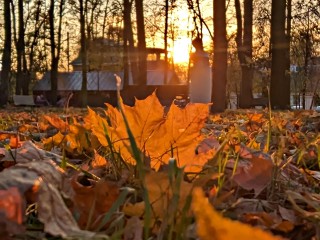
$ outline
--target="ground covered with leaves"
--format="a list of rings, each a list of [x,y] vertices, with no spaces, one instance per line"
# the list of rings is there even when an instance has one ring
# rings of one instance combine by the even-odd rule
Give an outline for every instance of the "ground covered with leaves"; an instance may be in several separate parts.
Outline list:
[[[168,108],[162,107],[154,93],[144,100],[137,100],[134,108],[121,104],[117,109],[107,104],[105,108],[89,109],[10,108],[2,109],[0,115],[0,239],[123,239],[128,240],[151,239],[296,239],[320,239],[320,190],[319,186],[320,174],[320,114],[312,111],[287,111],[249,110],[227,111],[222,114],[210,115],[208,104],[189,104],[182,108],[173,104]]]

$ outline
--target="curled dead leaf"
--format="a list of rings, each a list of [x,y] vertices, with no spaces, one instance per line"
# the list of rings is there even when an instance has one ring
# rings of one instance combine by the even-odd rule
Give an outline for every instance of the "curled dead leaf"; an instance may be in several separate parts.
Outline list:
[[[247,190],[254,190],[256,196],[260,194],[262,190],[266,188],[271,181],[273,168],[273,163],[270,156],[260,151],[253,150],[245,146],[241,145],[240,146],[239,154],[241,158],[236,166],[234,161],[230,161],[228,164],[228,167],[234,169],[235,167],[235,174],[233,175],[233,179],[238,185]]]
[[[19,190],[20,194],[25,196],[29,202],[36,200],[38,204],[38,215],[39,219],[44,225],[44,231],[54,236],[59,236],[63,237],[72,236],[83,236],[89,237],[93,235],[92,233],[80,230],[72,215],[66,206],[64,201],[62,195],[67,198],[68,194],[64,191],[66,182],[63,174],[63,170],[58,167],[53,161],[47,160],[42,161],[33,161],[16,165],[10,168],[6,169],[0,173],[0,183],[1,189],[9,189],[13,186]],[[38,192],[32,192],[36,184],[38,184],[37,188],[35,188]]]
[[[92,181],[90,182],[86,179],[86,185],[81,184],[77,179],[79,179],[75,176],[72,181],[72,187],[75,193],[73,199],[74,205],[73,210],[74,214],[79,216],[78,225],[83,229],[94,229],[100,224],[103,214],[107,213],[113,204],[117,199],[119,195],[119,188],[116,182],[109,181],[102,179],[96,183]]]

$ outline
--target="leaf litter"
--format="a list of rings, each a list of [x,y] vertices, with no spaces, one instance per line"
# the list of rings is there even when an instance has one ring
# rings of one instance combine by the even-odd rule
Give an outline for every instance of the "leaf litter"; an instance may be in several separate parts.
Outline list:
[[[107,104],[105,108],[83,110],[70,108],[65,110],[40,108],[32,109],[10,108],[0,112],[0,231],[2,239],[41,239],[53,237],[83,239],[249,239],[319,239],[320,173],[320,114],[312,111],[276,111],[269,113],[268,109],[227,111],[221,114],[209,115],[209,104],[188,104],[184,109],[172,104],[169,109],[164,109],[154,93],[143,100],[136,100],[135,107],[121,105],[138,149],[133,149],[123,117],[119,109]],[[139,153],[143,162],[143,169],[137,168],[134,151]]]

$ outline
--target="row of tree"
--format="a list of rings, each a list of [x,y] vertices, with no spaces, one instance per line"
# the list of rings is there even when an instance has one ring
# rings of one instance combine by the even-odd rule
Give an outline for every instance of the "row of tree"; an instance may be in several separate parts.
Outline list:
[[[258,105],[266,105],[270,99],[271,107],[275,109],[290,109],[290,85],[291,81],[290,76],[290,64],[293,63],[303,66],[304,72],[303,82],[301,91],[304,101],[307,89],[307,81],[309,74],[311,62],[311,58],[319,56],[317,52],[317,47],[319,47],[319,37],[320,29],[318,25],[320,8],[319,1],[266,0],[260,2],[249,0],[235,0],[234,3],[237,27],[235,38],[237,49],[238,60],[241,68],[241,78],[239,102],[239,107],[246,108]],[[227,16],[225,11],[227,2],[223,0],[214,0],[214,47],[213,80],[212,99],[214,103],[213,107],[213,111],[223,111],[225,108],[225,100],[224,87],[227,81],[226,79],[228,50],[226,46],[230,43],[226,37],[227,35],[225,30],[227,26],[225,20]],[[253,98],[252,84],[254,71],[261,62],[258,62],[264,58],[268,62],[267,67],[271,69],[268,98],[261,98],[257,99]],[[253,55],[253,50],[266,47],[267,46],[266,56]],[[259,15],[255,19],[256,23],[254,23],[254,5]],[[295,29],[292,29],[292,21],[294,24]],[[318,91],[315,87],[314,94]],[[301,48],[304,51],[296,51]],[[304,63],[300,64],[303,58]],[[302,105],[305,107],[305,100]],[[293,36],[296,38],[292,42]],[[318,86],[313,83],[312,86]],[[271,8],[269,12],[269,5]]]
[[[240,92],[240,107],[247,108],[259,103],[252,96],[252,88],[254,69],[262,62],[267,62],[267,67],[271,67],[270,98],[273,108],[288,108],[290,104],[290,76],[289,72],[290,60],[305,67],[305,75],[308,75],[308,65],[318,40],[319,30],[317,23],[319,19],[319,2],[315,0],[302,1],[298,0],[236,0],[232,1],[218,0],[167,0],[163,1],[155,0],[144,2],[140,0],[67,0],[51,1],[32,0],[28,1],[18,0],[0,0],[3,10],[3,35],[2,65],[0,88],[6,91],[0,97],[0,107],[6,104],[13,85],[15,94],[28,94],[32,82],[37,78],[37,74],[51,70],[51,86],[52,92],[51,101],[55,102],[57,98],[57,73],[62,67],[69,68],[70,58],[78,49],[72,46],[80,45],[80,56],[83,62],[87,62],[87,51],[90,40],[101,38],[121,38],[124,50],[124,63],[128,62],[138,54],[139,61],[131,61],[131,70],[136,78],[135,82],[146,85],[146,46],[160,42],[167,51],[170,38],[173,43],[179,32],[178,26],[173,15],[185,6],[189,11],[193,24],[192,33],[187,32],[191,39],[196,36],[205,39],[205,35],[209,36],[213,44],[212,51],[209,44],[205,44],[208,51],[212,52],[213,80],[212,99],[213,103],[212,111],[222,111],[226,108],[227,69],[231,62],[230,53],[236,52],[241,71]],[[83,80],[82,84],[83,104],[86,105],[86,79],[87,65],[83,64]],[[302,92],[306,92],[307,76],[302,85]],[[234,31],[227,31],[227,27],[237,25]],[[124,64],[125,76],[128,76],[128,65]],[[210,2],[213,9],[208,12],[206,7]],[[236,44],[236,48],[232,48],[233,40]]]

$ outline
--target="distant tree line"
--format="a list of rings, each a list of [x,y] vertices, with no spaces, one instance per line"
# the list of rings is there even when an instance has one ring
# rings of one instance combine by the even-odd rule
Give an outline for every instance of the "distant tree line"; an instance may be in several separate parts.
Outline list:
[[[212,112],[225,111],[228,92],[233,91],[239,93],[239,107],[248,108],[258,104],[264,104],[269,96],[272,107],[278,109],[287,109],[290,105],[290,91],[304,96],[309,89],[316,89],[317,84],[309,80],[311,58],[319,56],[319,30],[320,4],[316,0],[235,0],[231,1],[219,0],[152,0],[148,1],[138,0],[32,0],[28,1],[18,0],[0,0],[2,14],[0,18],[1,28],[1,76],[0,87],[2,91],[0,98],[0,106],[5,106],[11,95],[29,94],[33,83],[42,72],[51,71],[51,90],[50,102],[55,103],[57,99],[57,81],[58,71],[69,69],[70,57],[79,53],[82,63],[88,62],[88,52],[91,40],[108,38],[122,41],[125,79],[126,83],[129,73],[129,60],[134,82],[142,86],[146,85],[146,48],[160,42],[166,51],[179,34],[179,25],[175,20],[175,14],[184,8],[188,10],[193,28],[188,34],[190,38],[210,36],[211,42],[204,47],[210,52],[213,72],[212,97]],[[265,70],[264,77],[260,77],[261,92],[265,94],[259,99],[252,98],[256,84],[255,73],[257,69],[261,72]],[[87,64],[82,64],[83,68],[82,94],[83,106],[87,103],[86,91],[87,87],[86,72],[89,70]],[[299,78],[291,73],[290,67],[294,63],[304,70],[299,72]],[[205,6],[212,6],[210,10]],[[168,60],[167,53],[164,58]]]

